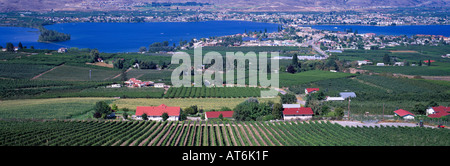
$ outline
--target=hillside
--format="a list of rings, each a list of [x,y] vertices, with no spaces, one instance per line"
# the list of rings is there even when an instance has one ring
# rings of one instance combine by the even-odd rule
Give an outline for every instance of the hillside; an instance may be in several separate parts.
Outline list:
[[[25,10],[36,11],[65,10],[84,10],[82,11],[91,10],[137,10],[141,6],[155,2],[169,2],[176,3],[195,2],[212,4],[214,5],[196,6],[191,9],[231,11],[314,11],[348,10],[359,10],[390,7],[388,8],[405,7],[450,7],[450,0],[398,0],[394,1],[384,0],[335,0],[331,1],[325,0],[279,0],[275,1],[263,0],[255,0],[251,1],[241,0],[229,0],[225,1],[215,0],[167,0],[163,1],[153,0],[73,0],[61,0],[57,1],[45,0],[0,0],[0,11],[27,11]]]

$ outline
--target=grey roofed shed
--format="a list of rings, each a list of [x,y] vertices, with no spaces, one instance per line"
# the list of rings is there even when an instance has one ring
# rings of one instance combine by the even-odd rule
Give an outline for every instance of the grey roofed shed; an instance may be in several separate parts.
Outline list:
[[[353,98],[357,96],[356,95],[354,92],[342,92],[340,93],[339,93],[341,97],[345,99],[349,97]]]

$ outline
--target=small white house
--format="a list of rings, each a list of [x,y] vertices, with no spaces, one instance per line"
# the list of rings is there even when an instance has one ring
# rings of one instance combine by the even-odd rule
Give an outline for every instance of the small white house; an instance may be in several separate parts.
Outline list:
[[[156,88],[164,88],[164,83],[155,83],[154,86]]]
[[[331,97],[327,96],[326,101],[341,101],[346,100],[342,97]]]
[[[383,63],[377,63],[376,66],[385,66],[385,64]]]
[[[411,113],[408,111],[401,109],[394,111],[396,117],[397,116],[398,116],[404,119],[411,120],[415,118],[415,115]]]
[[[404,62],[396,62],[395,61],[394,66],[404,66]]]

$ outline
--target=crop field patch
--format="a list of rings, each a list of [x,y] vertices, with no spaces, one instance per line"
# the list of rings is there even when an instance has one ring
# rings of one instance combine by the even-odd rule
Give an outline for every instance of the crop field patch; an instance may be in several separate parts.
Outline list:
[[[112,70],[84,67],[77,66],[63,65],[39,77],[38,79],[43,80],[53,80],[74,81],[97,81],[110,80],[117,75],[120,74],[121,71],[116,70]]]
[[[221,123],[188,121],[167,121],[163,122],[151,121],[49,121],[42,122],[37,121],[0,121],[0,146],[241,146],[367,146],[450,146],[448,138],[450,130],[414,127],[395,127],[391,126],[371,127],[344,127],[338,124],[327,121],[292,122],[276,122],[272,123],[256,122],[225,122]]]

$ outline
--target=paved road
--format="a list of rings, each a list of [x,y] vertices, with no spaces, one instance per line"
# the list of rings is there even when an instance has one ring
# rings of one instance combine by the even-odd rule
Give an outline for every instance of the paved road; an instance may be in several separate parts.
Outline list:
[[[371,123],[364,123],[357,121],[330,121],[333,123],[337,123],[343,126],[347,126],[354,127],[358,126],[360,127],[365,126],[370,127],[379,126],[377,127],[386,126],[400,126],[412,127],[416,127],[420,126],[415,123],[404,123],[406,122],[401,123],[389,122]],[[427,127],[436,128],[433,126],[424,125],[424,127]]]
[[[307,41],[307,44],[311,46],[312,46],[313,49],[326,58],[327,58],[330,56],[327,54],[316,45],[314,43],[319,39],[314,39],[312,40]]]

